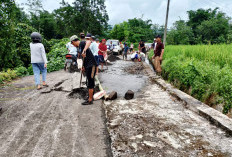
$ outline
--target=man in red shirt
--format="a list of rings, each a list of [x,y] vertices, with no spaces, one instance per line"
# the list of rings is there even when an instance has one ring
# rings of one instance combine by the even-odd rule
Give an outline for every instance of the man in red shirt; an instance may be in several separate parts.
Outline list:
[[[155,65],[155,69],[158,74],[161,74],[162,70],[161,66],[163,58],[164,50],[164,45],[161,40],[161,36],[158,35],[156,38],[156,43],[157,41],[156,47],[154,51],[154,54],[153,59],[155,60],[155,64],[153,65]]]
[[[101,64],[101,70],[103,70],[103,65],[105,61],[104,60],[104,54],[108,53],[107,52],[107,48],[106,41],[105,39],[102,39],[102,41],[99,46],[99,50],[98,53],[99,57],[99,61]]]

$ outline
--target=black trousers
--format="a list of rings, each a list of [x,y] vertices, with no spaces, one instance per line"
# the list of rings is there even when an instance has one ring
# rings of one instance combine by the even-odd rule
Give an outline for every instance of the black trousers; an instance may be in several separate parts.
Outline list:
[[[90,89],[94,89],[95,85],[95,78],[96,70],[96,66],[93,66],[85,69],[86,73],[87,81],[87,88]]]

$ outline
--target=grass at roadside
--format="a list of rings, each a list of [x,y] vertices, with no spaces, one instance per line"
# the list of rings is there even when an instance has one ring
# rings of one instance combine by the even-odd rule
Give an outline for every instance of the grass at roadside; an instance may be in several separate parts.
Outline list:
[[[203,45],[197,45],[195,46],[167,46],[165,50],[164,59],[162,66],[163,70],[162,74],[163,78],[167,80],[181,90],[191,95],[205,103],[212,105],[223,104],[224,106],[223,112],[226,113],[232,108],[232,49],[232,45],[213,45],[209,46]],[[150,52],[149,57],[150,59],[154,52]]]

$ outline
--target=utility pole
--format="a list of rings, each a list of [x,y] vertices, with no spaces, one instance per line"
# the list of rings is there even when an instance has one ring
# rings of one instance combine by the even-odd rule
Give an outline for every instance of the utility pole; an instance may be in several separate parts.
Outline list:
[[[166,16],[165,29],[164,34],[164,38],[163,42],[164,46],[165,46],[167,34],[167,30],[168,20],[169,10],[170,0],[168,0],[167,9]]]

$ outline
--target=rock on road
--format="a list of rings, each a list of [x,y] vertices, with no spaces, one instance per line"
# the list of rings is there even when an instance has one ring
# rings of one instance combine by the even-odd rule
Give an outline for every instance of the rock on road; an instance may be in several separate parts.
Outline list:
[[[104,118],[101,105],[101,101],[97,101],[91,106],[82,106],[81,103],[84,100],[76,99],[70,99],[66,96],[70,93],[71,87],[71,79],[72,74],[63,71],[59,71],[48,74],[48,82],[51,88],[53,86],[64,85],[65,91],[48,91],[48,93],[43,94],[39,91],[33,89],[33,76],[25,77],[16,81],[9,86],[8,86],[0,90],[0,102],[3,109],[2,114],[0,114],[0,157],[40,157],[44,156],[55,157],[103,157],[108,155],[108,150],[106,140]]]

